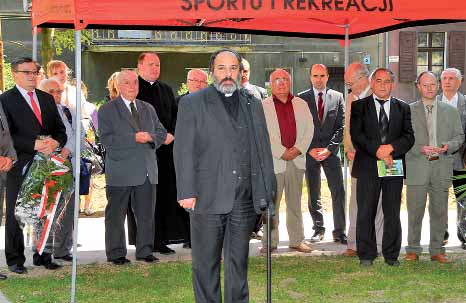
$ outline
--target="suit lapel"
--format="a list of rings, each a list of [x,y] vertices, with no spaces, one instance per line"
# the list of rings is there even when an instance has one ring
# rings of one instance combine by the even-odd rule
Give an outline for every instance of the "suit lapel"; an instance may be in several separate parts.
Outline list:
[[[419,129],[418,130],[422,131],[422,133],[417,135],[422,136],[422,137],[424,141],[428,143],[429,140],[428,135],[426,116],[424,108],[422,101],[419,101],[417,105],[416,103],[415,109],[413,113],[414,117],[413,116],[413,121],[417,121],[420,125]]]
[[[371,95],[370,99],[367,100],[367,104],[366,104],[368,112],[369,120],[370,121],[372,121],[374,126],[376,130],[376,134],[378,139],[380,140],[381,139],[379,129],[378,118],[376,108],[375,106],[373,97]]]
[[[323,121],[320,123],[323,125],[325,123],[328,111],[334,107],[335,107],[336,102],[335,101],[337,100],[334,100],[333,95],[329,89],[327,89],[326,92],[324,103],[324,110]]]
[[[399,109],[398,105],[397,100],[392,97],[390,99],[390,107],[389,126],[389,131],[388,138],[391,139],[393,134],[394,129],[396,124],[401,122]]]
[[[27,102],[15,85],[14,89],[15,94],[16,93],[18,101],[19,112],[21,112],[29,116],[29,118],[25,117],[25,121],[34,121],[40,129],[42,126],[37,119],[37,118],[32,109]],[[44,106],[40,105],[42,113]],[[42,119],[43,121],[44,123],[44,119]]]
[[[313,120],[319,122],[318,115],[318,114],[315,97],[313,88],[311,86],[311,89],[309,91],[309,106],[312,116],[318,118]],[[319,127],[322,125],[319,123],[314,127]]]
[[[134,121],[131,115],[131,114],[126,106],[126,105],[121,97],[119,97],[115,100],[113,101],[111,101],[116,103],[117,111],[119,112],[120,116],[124,118],[124,120],[126,120],[135,131],[138,131],[139,130]],[[140,110],[140,108],[136,108],[139,110]]]
[[[224,130],[228,137],[234,136],[235,133],[231,119],[224,106],[220,96],[214,87],[210,86],[207,92],[206,100],[208,104],[208,111],[211,112],[212,116],[218,120],[219,124]]]

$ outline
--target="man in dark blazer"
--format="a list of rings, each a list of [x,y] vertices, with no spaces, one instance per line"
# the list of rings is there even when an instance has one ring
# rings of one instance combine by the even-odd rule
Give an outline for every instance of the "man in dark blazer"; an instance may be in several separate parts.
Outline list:
[[[196,302],[222,302],[220,287],[220,266],[223,247],[224,267],[224,302],[249,302],[247,275],[249,245],[249,238],[255,223],[256,217],[267,204],[272,202],[276,187],[270,144],[262,105],[258,100],[239,88],[241,67],[241,58],[235,51],[224,49],[214,53],[210,60],[209,68],[214,81],[213,85],[181,99],[179,109],[174,150],[178,197],[179,204],[190,212],[192,251],[193,286]]]
[[[48,154],[65,145],[67,139],[65,127],[59,115],[52,96],[42,91],[35,89],[38,72],[37,63],[29,58],[19,58],[11,63],[12,74],[16,85],[0,96],[0,100],[2,104],[7,118],[14,147],[17,153],[18,160],[7,174],[6,197],[6,239],[5,252],[7,264],[12,272],[20,274],[26,273],[25,263],[23,233],[14,215],[14,210],[18,193],[25,175],[25,171],[37,152]],[[56,269],[57,265],[51,261],[51,254],[45,253],[41,255],[34,253],[34,265],[43,265],[48,269]]]
[[[116,78],[116,82],[120,95],[114,101],[103,104],[98,113],[100,138],[106,149],[106,192],[108,203],[105,212],[105,241],[107,260],[116,265],[128,264],[124,224],[127,209],[130,205],[135,217],[136,226],[138,231],[136,237],[136,259],[150,263],[158,260],[153,256],[154,222],[154,217],[156,186],[158,179],[157,160],[155,150],[170,136],[160,122],[154,109],[150,104],[136,99],[138,92],[138,78],[136,72],[129,70],[122,70]]]
[[[310,242],[317,242],[322,240],[324,236],[325,230],[323,218],[323,210],[321,200],[321,168],[323,168],[327,179],[329,188],[331,193],[333,214],[334,228],[332,233],[334,241],[343,244],[347,244],[345,217],[345,195],[340,157],[339,156],[339,146],[343,140],[344,120],[344,99],[342,94],[326,87],[329,77],[328,70],[326,66],[322,64],[314,64],[310,70],[310,80],[312,85],[311,89],[305,91],[298,94],[298,96],[307,102],[313,117],[314,127],[314,135],[306,156],[306,179],[308,187],[308,206],[313,222],[314,234]]]
[[[373,72],[371,79],[372,96],[353,102],[351,108],[350,133],[356,153],[351,176],[358,178],[357,187],[357,204],[358,208],[356,234],[357,250],[361,265],[370,267],[377,256],[376,236],[374,223],[381,189],[383,191],[382,206],[384,216],[384,232],[382,242],[382,253],[387,264],[391,266],[396,266],[400,265],[398,258],[401,246],[401,228],[400,215],[401,193],[403,185],[403,177],[378,177],[377,160],[383,161],[387,166],[391,166],[394,159],[400,159],[404,162],[404,156],[414,144],[414,135],[411,123],[411,115],[409,105],[391,96],[395,76],[389,69],[379,68]]]
[[[17,161],[17,156],[13,146],[12,140],[10,134],[7,120],[4,112],[0,102],[0,188],[0,226],[2,221],[3,211],[3,204],[5,189],[6,173],[11,169],[13,165],[13,161]],[[6,279],[6,275],[0,274],[0,280]]]

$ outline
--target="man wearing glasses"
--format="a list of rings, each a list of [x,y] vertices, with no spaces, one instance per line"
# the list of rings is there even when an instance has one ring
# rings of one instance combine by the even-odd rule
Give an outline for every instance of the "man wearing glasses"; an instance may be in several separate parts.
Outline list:
[[[23,234],[15,217],[14,210],[17,198],[24,176],[23,171],[25,167],[33,158],[37,151],[47,155],[53,152],[59,147],[63,147],[67,141],[66,129],[63,124],[52,96],[40,90],[35,89],[38,74],[37,63],[30,58],[18,58],[11,63],[12,74],[16,85],[0,96],[0,101],[3,106],[8,123],[14,147],[18,156],[18,160],[7,175],[6,194],[6,231],[5,252],[7,264],[11,272],[19,274],[28,273],[23,263],[25,262]],[[41,255],[34,253],[34,265],[42,265],[48,269],[56,269],[57,265],[52,262],[51,255],[45,252]],[[40,136],[45,136],[45,139],[36,139]]]
[[[304,240],[304,233],[301,206],[301,201],[303,178],[306,166],[306,155],[314,133],[314,126],[310,110],[305,101],[298,97],[293,96],[290,91],[291,78],[288,72],[282,69],[277,69],[270,76],[270,82],[272,86],[272,96],[265,99],[263,105],[271,147],[275,174],[277,181],[277,192],[274,203],[275,213],[272,223],[271,248],[276,251],[279,240],[278,231],[280,202],[284,189],[286,200],[286,222],[289,239],[289,248],[304,253],[310,253],[312,249]],[[267,239],[263,236],[261,254],[266,252]]]
[[[352,102],[369,96],[373,94],[369,81],[370,74],[368,68],[360,62],[353,62],[348,66],[344,76],[345,84],[349,91],[346,102],[345,128],[344,131],[344,150],[347,157],[350,161],[350,169],[352,166],[356,151],[351,141],[350,130],[350,119]],[[350,257],[357,257],[356,244],[356,228],[357,208],[356,195],[357,179],[352,177],[351,182],[351,192],[349,206],[349,223],[347,241],[347,249],[344,253],[345,256]],[[383,215],[381,199],[379,199],[375,221],[375,229],[377,245],[377,249],[379,253],[382,251],[383,219]]]
[[[177,97],[176,98],[176,104],[178,104],[181,98],[186,95],[192,93],[196,92],[208,86],[208,76],[206,72],[201,69],[191,69],[187,74],[187,78],[186,85],[188,89],[188,92],[184,94]]]

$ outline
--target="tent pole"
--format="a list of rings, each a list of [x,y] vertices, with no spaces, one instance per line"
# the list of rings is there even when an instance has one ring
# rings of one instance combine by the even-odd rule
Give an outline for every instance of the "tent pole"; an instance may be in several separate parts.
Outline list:
[[[33,29],[33,36],[32,55],[32,59],[37,62],[37,26],[34,26]]]
[[[345,72],[349,64],[349,31],[350,27],[349,23],[344,25],[345,31],[344,58],[344,60]],[[345,205],[347,204],[348,192],[348,187],[347,183],[348,177],[348,159],[345,153],[343,151],[344,165],[344,189],[345,193],[344,196],[345,201]],[[345,100],[346,100],[348,96],[348,92],[345,87],[344,92]]]
[[[77,250],[78,228],[78,222],[80,198],[79,193],[80,171],[81,147],[81,107],[81,31],[75,31],[75,56],[76,86],[76,110],[75,127],[76,131],[75,142],[75,159],[76,163],[74,169],[75,190],[74,199],[74,207],[73,250],[72,273],[72,280],[70,298],[71,303],[75,302],[76,281],[77,269]]]
[[[389,33],[387,32],[384,33],[385,39],[385,68],[389,69]]]

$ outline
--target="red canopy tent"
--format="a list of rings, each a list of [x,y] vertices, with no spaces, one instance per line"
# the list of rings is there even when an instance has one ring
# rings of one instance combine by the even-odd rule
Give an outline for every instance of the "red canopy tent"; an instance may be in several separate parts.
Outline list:
[[[123,1],[119,0],[33,0],[32,13],[33,26],[52,27],[71,27],[76,29],[117,27],[122,28],[147,28],[187,30],[228,31],[245,32],[260,34],[331,38],[344,38],[346,24],[350,27],[349,38],[355,38],[409,26],[452,22],[466,19],[466,5],[464,0],[441,1],[437,0],[158,0],[154,1],[144,0]]]
[[[81,85],[80,29],[95,28],[167,29],[236,32],[256,34],[343,39],[351,39],[411,26],[466,21],[466,4],[464,0],[450,0],[446,1],[434,0],[129,0],[32,0],[32,26],[37,27],[76,28],[76,68],[77,88]],[[75,228],[73,269],[71,295],[71,302],[75,302],[76,250],[77,228]],[[75,169],[75,189],[79,192],[79,165]],[[75,195],[75,226],[77,226],[79,195]],[[76,156],[80,159],[80,143],[77,135],[76,148]],[[348,62],[348,43],[346,43],[345,66]],[[77,106],[77,120],[80,121],[80,106]],[[76,99],[79,104],[81,94],[77,93]],[[76,131],[80,134],[80,126],[78,122]]]

